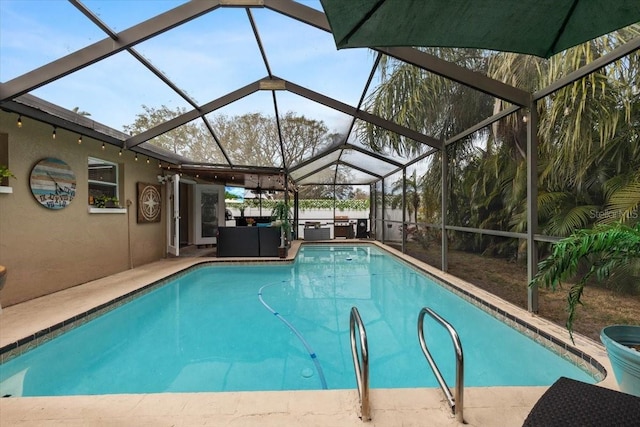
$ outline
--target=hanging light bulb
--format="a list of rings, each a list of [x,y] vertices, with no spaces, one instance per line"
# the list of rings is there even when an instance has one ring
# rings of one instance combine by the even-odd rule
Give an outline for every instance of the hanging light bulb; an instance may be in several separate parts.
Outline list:
[[[148,165],[150,163],[150,159],[151,158],[147,157],[146,162]]]
[[[136,152],[134,159],[137,163],[138,160],[138,155]]]
[[[79,135],[78,142],[78,144],[82,144],[82,139],[83,139],[82,135]]]
[[[120,149],[118,154],[120,155],[118,156],[122,156],[122,149]]]
[[[161,161],[158,161],[158,167],[161,168],[162,168],[162,164]]]
[[[101,148],[103,150],[105,150],[106,149],[105,144],[103,141]]]
[[[56,127],[54,126],[52,134],[52,139],[54,139],[55,141],[56,137]]]
[[[21,115],[20,115],[17,120],[17,127],[20,128],[22,127],[22,124]]]

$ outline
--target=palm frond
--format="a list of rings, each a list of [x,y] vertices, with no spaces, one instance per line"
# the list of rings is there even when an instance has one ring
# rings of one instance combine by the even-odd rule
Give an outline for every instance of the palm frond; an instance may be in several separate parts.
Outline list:
[[[619,222],[614,224],[598,225],[592,229],[576,231],[571,235],[555,243],[549,256],[538,264],[538,272],[532,280],[529,286],[543,286],[555,291],[562,282],[576,276],[581,262],[589,261],[590,265],[589,269],[570,289],[568,295],[568,313],[567,328],[572,334],[575,311],[580,304],[586,282],[594,275],[600,280],[610,276],[612,272],[621,266],[629,264],[630,260],[640,259],[640,223],[633,228]]]

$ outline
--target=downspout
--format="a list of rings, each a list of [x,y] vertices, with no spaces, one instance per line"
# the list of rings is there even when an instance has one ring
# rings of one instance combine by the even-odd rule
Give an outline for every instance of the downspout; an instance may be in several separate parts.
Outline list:
[[[129,268],[132,269],[134,268],[133,261],[132,247],[131,240],[131,231],[130,214],[130,210],[132,205],[132,201],[129,199],[126,200],[127,218],[127,228],[128,248],[129,264]]]

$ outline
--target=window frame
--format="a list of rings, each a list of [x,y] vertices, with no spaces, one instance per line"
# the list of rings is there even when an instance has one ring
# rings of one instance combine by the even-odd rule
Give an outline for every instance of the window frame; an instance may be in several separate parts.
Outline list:
[[[88,174],[87,179],[87,188],[89,195],[87,200],[90,213],[125,213],[127,208],[115,207],[97,207],[93,204],[90,203],[91,197],[91,184],[103,187],[110,187],[114,189],[115,197],[120,201],[120,166],[118,163],[92,156],[88,156],[87,161],[87,170]],[[116,182],[108,181],[103,181],[90,179],[89,176],[91,175],[90,170],[92,161],[98,164],[108,165],[113,167],[114,181]]]

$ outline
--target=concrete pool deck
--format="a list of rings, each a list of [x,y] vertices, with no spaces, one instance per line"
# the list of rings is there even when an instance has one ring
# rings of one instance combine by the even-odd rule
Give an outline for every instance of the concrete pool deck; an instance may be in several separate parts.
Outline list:
[[[196,425],[219,426],[389,426],[442,426],[459,425],[448,408],[442,392],[438,389],[371,389],[372,422],[364,423],[358,418],[359,408],[358,391],[348,390],[206,393],[185,393],[0,398],[0,426],[46,426],[50,425],[79,426],[189,426]],[[159,261],[3,309],[0,315],[0,348],[43,330],[189,267],[204,262],[247,261],[246,258],[171,258]],[[478,388],[469,387],[464,390],[464,419],[469,426],[520,426],[535,403],[548,387],[500,387]],[[505,302],[482,290],[379,243],[369,242],[377,245],[426,271],[462,288],[561,340],[568,340],[565,329]],[[575,346],[612,372],[603,346],[585,337],[576,336]],[[617,390],[615,379],[611,373],[598,385]],[[296,256],[301,242],[293,242],[288,259]],[[426,361],[424,375],[432,375]],[[359,242],[355,241],[330,241],[331,244]],[[264,258],[259,261],[277,260]]]

